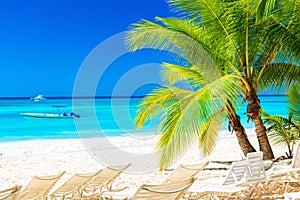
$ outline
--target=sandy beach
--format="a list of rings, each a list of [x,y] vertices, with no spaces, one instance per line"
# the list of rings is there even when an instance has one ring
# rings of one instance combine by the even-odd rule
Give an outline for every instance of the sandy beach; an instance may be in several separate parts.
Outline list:
[[[62,140],[41,140],[17,142],[0,143],[0,190],[15,185],[26,185],[34,175],[50,175],[65,171],[67,172],[56,186],[62,183],[75,173],[86,173],[95,171],[107,166],[96,156],[91,152],[91,148],[84,142],[80,139],[64,139]],[[203,158],[196,144],[183,155],[170,168],[174,168],[181,163],[186,164],[198,163],[205,159],[211,161],[207,168],[216,170],[205,170],[199,174],[203,177],[210,176],[221,176],[226,174],[225,166],[213,161],[229,161],[240,160],[244,158],[236,140],[235,135],[231,134],[227,131],[223,131],[220,135],[216,146],[213,152],[210,156]],[[133,190],[143,183],[158,183],[163,181],[170,172],[159,172],[154,166],[142,166],[150,169],[144,171],[142,170],[138,173],[134,173],[134,167],[126,171],[115,181],[114,186],[117,188],[127,186]],[[132,142],[132,138],[128,137],[110,137],[109,141],[123,151],[133,154],[147,155],[155,150],[155,145],[158,137],[156,136],[145,139],[138,139],[139,142]],[[253,130],[247,130],[249,138],[253,145],[257,148],[258,144]],[[282,156],[286,150],[283,148],[274,148],[273,150],[276,157]],[[116,162],[121,159],[120,155],[116,154],[114,159]],[[103,152],[114,152],[104,147]],[[146,164],[140,161],[133,161],[133,165],[138,162],[142,165]]]

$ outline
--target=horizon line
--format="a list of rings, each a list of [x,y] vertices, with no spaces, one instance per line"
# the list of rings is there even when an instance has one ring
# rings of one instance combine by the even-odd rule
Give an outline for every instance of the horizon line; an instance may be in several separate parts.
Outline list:
[[[46,99],[73,99],[71,98],[78,99],[83,99],[100,98],[104,98],[102,99],[107,98],[142,98],[146,96],[75,96],[77,97],[71,96],[42,96]],[[25,96],[15,97],[5,96],[1,97],[0,95],[0,99],[29,99],[33,97]]]
[[[77,97],[69,96],[44,96],[44,98],[49,99],[73,99],[71,98],[78,99],[89,99],[94,98],[99,99],[118,98],[143,98],[147,95],[139,95],[135,96],[75,96]],[[25,96],[15,97],[5,96],[1,97],[0,95],[0,99],[29,99],[32,97]],[[257,96],[288,96],[285,94],[260,94]]]

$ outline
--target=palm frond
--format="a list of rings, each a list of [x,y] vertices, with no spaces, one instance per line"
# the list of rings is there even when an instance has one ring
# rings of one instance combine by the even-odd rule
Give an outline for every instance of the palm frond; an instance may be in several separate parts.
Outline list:
[[[156,17],[157,20],[162,23],[162,25],[151,22],[145,20],[140,23],[133,24],[131,29],[128,33],[126,40],[126,43],[132,51],[144,48],[149,48],[167,51],[172,53],[189,61],[193,65],[197,67],[202,67],[205,65],[209,66],[211,71],[213,70],[218,71],[214,62],[217,61],[221,64],[217,66],[223,67],[227,65],[235,66],[224,52],[231,53],[228,42],[220,38],[218,42],[212,42],[218,37],[214,37],[211,32],[199,27],[199,24],[187,19],[171,18],[162,18]],[[222,54],[220,54],[220,47],[224,50]],[[213,43],[214,47],[210,47]]]
[[[300,81],[300,66],[295,64],[279,63],[275,63],[273,64],[268,64],[264,67],[257,68],[256,72],[258,73],[259,72],[261,76],[256,78],[259,83],[259,87],[262,91],[265,89],[272,89],[275,91],[279,92],[288,87]],[[259,74],[255,74],[256,77]]]
[[[288,92],[288,99],[287,97],[288,105],[288,110],[290,114],[294,120],[300,122],[300,89],[299,85],[300,84],[296,85],[291,86],[291,87]]]
[[[175,18],[162,18],[156,17],[156,20],[162,24],[155,23],[147,20],[143,20],[139,23],[132,24],[125,41],[129,48],[133,51],[144,48],[150,48],[169,51],[174,53],[179,54],[184,57],[185,53],[188,49],[194,49],[191,47],[199,45],[196,43],[202,41],[200,40],[203,30],[199,26],[192,21],[183,19]],[[205,47],[205,44],[201,45]]]
[[[161,76],[163,81],[167,81],[170,85],[173,85],[175,83],[184,81],[187,82],[192,85],[193,88],[196,88],[201,86],[206,83],[205,82],[205,81],[198,70],[194,67],[193,66],[189,68],[180,66],[175,64],[167,63],[163,63],[162,65]]]
[[[212,152],[215,146],[221,129],[224,123],[225,115],[224,110],[222,109],[217,112],[213,113],[212,114],[211,116],[202,127],[203,127],[199,135],[199,146],[202,151],[202,155],[205,156],[210,155]]]
[[[274,8],[276,4],[276,1],[278,0],[259,0],[257,7],[257,12],[256,10],[257,16],[257,21],[261,21],[264,17],[268,16],[270,13]]]
[[[175,104],[168,110],[169,112],[166,116],[161,122],[160,127],[161,136],[157,144],[157,151],[161,152],[160,167],[163,168],[167,167],[187,149],[192,144],[196,141],[197,137],[198,130],[201,126],[200,127],[201,118],[199,105],[197,101],[192,100],[189,104],[189,109],[183,107],[185,107],[187,103],[186,100],[193,98],[190,94],[189,97]]]
[[[281,4],[276,7],[275,11],[266,19],[268,19],[265,23],[265,27],[268,31],[265,39],[267,42],[278,43],[279,47],[277,52],[281,52],[281,55],[284,55],[286,61],[287,60],[300,59],[300,49],[299,45],[300,39],[300,14],[299,16],[300,8],[300,2],[297,0],[287,0],[285,1],[281,1]]]
[[[239,55],[240,51],[241,51],[238,46],[240,41],[236,41],[236,31],[233,30],[242,26],[240,18],[245,15],[240,15],[235,12],[230,11],[242,11],[244,6],[242,4],[238,5],[240,1],[229,2],[225,2],[221,0],[198,0],[194,1],[186,0],[169,0],[169,5],[176,10],[201,24],[201,27],[209,33],[210,40],[215,42],[213,44],[221,44],[218,49],[223,49],[222,52],[226,52],[225,49],[231,52],[234,52],[235,55]],[[242,59],[238,61],[242,64]],[[240,57],[236,57],[237,59],[241,59]]]
[[[225,119],[224,116],[224,107],[229,103],[225,100],[230,98],[233,102],[237,102],[239,91],[243,90],[236,76],[232,75],[227,75],[206,85],[195,92],[191,91],[177,96],[181,96],[180,100],[166,108],[166,113],[159,127],[159,131],[161,136],[157,145],[157,149],[161,154],[161,158],[160,165],[162,168],[168,166],[182,153],[192,144],[196,141],[197,137],[201,142],[201,147],[204,154],[210,153],[215,145],[215,141],[211,141],[212,139],[216,139],[218,130],[223,124]]]
[[[282,146],[286,145],[290,145],[291,142],[295,140],[299,140],[300,138],[300,137],[299,133],[293,131],[295,130],[299,130],[299,127],[289,119],[279,116],[267,116],[263,118],[267,127],[267,132],[272,142],[277,145],[282,145]]]
[[[165,108],[177,102],[179,97],[177,97],[177,93],[179,93],[174,90],[178,90],[177,88],[165,87],[161,87],[152,91],[150,94],[146,95],[138,105],[138,108],[136,112],[137,114],[135,118],[136,127],[140,129],[141,128],[142,128],[147,121],[152,119],[152,118],[160,113],[163,113]]]
[[[223,76],[217,80],[214,81],[206,84],[206,87],[198,91],[197,92],[200,97],[202,95],[204,91],[209,93],[219,104],[228,106],[229,107],[233,105],[228,105],[228,99],[230,99],[232,103],[233,102],[237,102],[240,94],[246,92],[250,90],[249,86],[245,80],[239,76],[237,75],[232,74],[228,74]]]
[[[214,137],[207,134],[218,134],[219,130],[218,128],[222,126],[225,120],[225,117],[219,113],[217,115],[216,112],[221,108],[214,108],[214,110],[209,110],[207,106],[212,101],[205,96],[201,97],[205,99],[200,102],[198,98],[193,91],[189,94],[183,99],[181,101],[174,104],[167,110],[169,111],[165,118],[161,121],[160,128],[161,136],[157,145],[157,150],[161,153],[160,166],[162,168],[168,167],[175,160],[187,150],[190,146],[196,142],[199,137],[205,138],[201,146],[201,149],[205,149],[205,153],[211,152],[214,146],[215,142],[208,139],[213,139]],[[211,119],[212,113],[219,117],[223,116],[223,120],[216,121]],[[207,127],[207,120],[210,120],[210,128]],[[212,122],[220,123],[222,124],[212,124]],[[206,133],[201,129],[206,128]],[[202,102],[206,102],[206,104],[200,103]]]

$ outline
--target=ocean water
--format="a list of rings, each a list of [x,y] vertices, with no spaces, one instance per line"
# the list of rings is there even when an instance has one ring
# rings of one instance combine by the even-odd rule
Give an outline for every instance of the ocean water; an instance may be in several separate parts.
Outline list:
[[[141,130],[136,130],[133,120],[134,119],[137,106],[141,99],[139,98],[107,98],[85,99],[77,99],[75,104],[71,98],[55,99],[48,99],[38,102],[34,102],[27,99],[0,99],[0,142],[21,141],[28,140],[51,139],[76,138],[83,137],[106,136],[119,136],[125,134],[131,134],[150,133],[155,131],[159,121],[159,116],[150,122]],[[285,96],[260,96],[262,108],[270,114],[275,115],[287,116],[287,105]],[[61,112],[69,113],[73,111],[80,115],[80,118],[51,119],[47,118],[31,118],[20,115],[20,113],[28,112],[57,113],[56,108],[52,107],[54,105],[66,106],[61,108]],[[238,112],[241,117],[242,122],[245,128],[253,128],[253,122],[247,123],[247,117],[243,114],[246,110],[246,105],[243,105]],[[228,126],[224,123],[224,129]]]

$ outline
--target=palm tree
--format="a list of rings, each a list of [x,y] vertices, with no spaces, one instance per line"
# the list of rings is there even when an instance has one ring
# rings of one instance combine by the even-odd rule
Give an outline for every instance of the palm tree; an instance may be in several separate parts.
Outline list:
[[[263,44],[255,51],[251,51],[253,60],[252,67],[243,69],[244,72],[247,76],[247,81],[251,88],[247,95],[248,104],[247,111],[248,117],[254,121],[260,146],[264,153],[264,158],[271,158],[272,156],[268,148],[266,137],[266,130],[262,122],[260,115],[261,108],[257,94],[258,89],[274,88],[281,91],[283,87],[287,88],[299,80],[300,68],[298,64],[300,50],[299,45],[300,39],[299,28],[300,18],[299,14],[300,8],[300,2],[295,0],[281,1],[267,0],[262,2],[261,0],[256,13],[258,15],[255,22],[261,25],[260,29],[263,33],[262,37],[256,39],[263,39],[258,43],[253,43],[256,45]],[[259,14],[263,10],[264,10],[263,14]],[[250,75],[246,74],[250,71]]]
[[[261,1],[239,0],[169,0],[168,5],[185,17],[156,18],[157,23],[145,20],[133,25],[127,37],[127,43],[133,51],[147,47],[171,52],[185,59],[188,67],[194,67],[207,80],[204,84],[212,85],[217,83],[207,77],[217,72],[208,68],[212,65],[208,65],[200,60],[207,60],[206,52],[216,65],[220,73],[220,77],[212,76],[221,80],[225,77],[235,78],[231,82],[240,81],[241,85],[235,87],[248,103],[246,113],[249,119],[254,122],[260,149],[264,154],[264,159],[270,159],[274,157],[260,113],[261,107],[257,91],[272,87],[278,89],[289,85],[299,78],[299,66],[293,62],[299,60],[299,43],[300,39],[299,32],[299,17],[297,13],[299,9],[299,2],[295,0],[288,0],[284,3],[280,2],[273,6],[271,11],[265,12],[258,18],[256,14],[260,11],[265,9]],[[218,97],[232,102],[233,108],[227,103],[221,104],[220,108],[231,111],[235,110],[237,99],[226,96],[225,87],[221,87],[224,93]],[[162,132],[162,136],[157,148],[167,151],[170,142],[163,143],[164,135],[180,135],[179,131],[175,129]],[[182,121],[182,117],[175,119],[169,118],[165,115],[169,122],[162,125],[161,130],[165,130],[178,120]],[[141,107],[151,106],[146,96],[146,103],[142,103]],[[141,126],[143,121],[138,117],[136,122]],[[198,103],[200,96],[197,94],[197,98],[191,99]],[[210,101],[218,98],[213,97],[205,100]],[[174,107],[169,102],[164,106]],[[139,116],[144,115],[143,111],[139,112]],[[274,30],[278,31],[274,37]],[[245,133],[242,137],[246,137]]]

